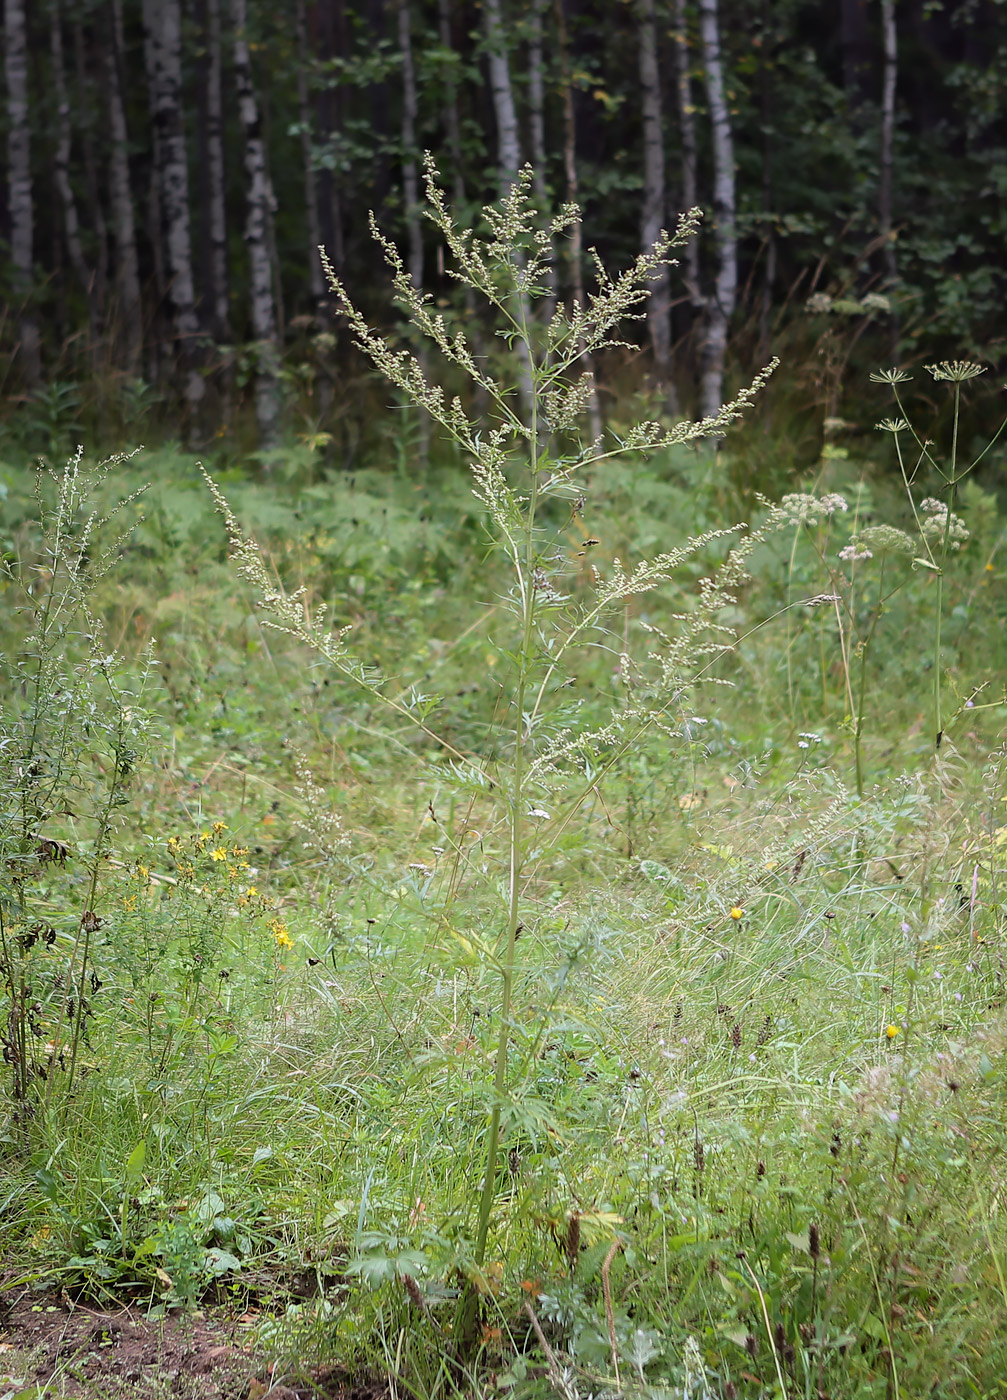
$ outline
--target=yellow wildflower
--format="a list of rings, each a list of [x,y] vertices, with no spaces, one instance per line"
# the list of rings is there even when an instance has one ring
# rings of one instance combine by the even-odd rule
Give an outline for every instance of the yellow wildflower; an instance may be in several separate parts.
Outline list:
[[[743,916],[743,909],[739,906],[733,906],[730,911],[730,916],[732,920],[739,921]]]
[[[135,878],[139,881],[147,882],[149,879],[150,872],[148,867],[142,864],[138,863],[135,874]]]
[[[885,1033],[887,1038],[891,1041],[898,1035],[900,1030],[899,1026],[891,1022],[887,1027]]]
[[[277,918],[270,920],[267,926],[272,934],[278,948],[285,949],[289,949],[293,947],[293,941],[290,937],[289,932],[284,922]]]
[[[221,862],[227,859],[227,853],[224,847],[218,847],[211,850],[210,855],[212,860],[216,862]]]
[[[131,912],[136,909],[137,903],[137,898],[135,894],[123,898],[122,902],[124,909]]]
[[[215,821],[212,826],[212,832],[217,835],[228,829],[227,824],[222,821]]]

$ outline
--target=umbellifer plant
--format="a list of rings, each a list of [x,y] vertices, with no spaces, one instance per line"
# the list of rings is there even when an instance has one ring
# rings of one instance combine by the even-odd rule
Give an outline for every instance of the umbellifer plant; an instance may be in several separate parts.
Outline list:
[[[502,694],[497,731],[480,755],[461,751],[437,733],[438,700],[414,691],[408,698],[353,651],[347,629],[335,629],[319,609],[309,615],[302,592],[283,592],[212,481],[207,480],[225,520],[239,571],[255,586],[268,621],[310,648],[401,720],[411,721],[452,764],[450,781],[495,813],[486,869],[491,927],[482,904],[478,927],[461,927],[466,941],[496,974],[491,1080],[485,1086],[486,1121],[481,1179],[472,1199],[469,1275],[477,1285],[486,1257],[508,1127],[520,1100],[522,1059],[514,1046],[530,1033],[514,1014],[518,942],[535,938],[529,878],[544,868],[586,803],[643,733],[658,725],[681,743],[681,721],[697,679],[732,643],[717,614],[730,603],[758,535],[742,526],[709,531],[631,566],[613,558],[606,568],[585,558],[591,539],[571,549],[567,527],[586,513],[592,473],[608,459],[720,436],[743,413],[771,372],[775,361],[715,416],[696,422],[638,424],[619,441],[583,441],[579,432],[594,387],[584,358],[614,343],[621,320],[639,315],[652,283],[696,229],[700,211],[689,211],[624,273],[612,278],[594,255],[597,290],[584,305],[560,306],[544,325],[534,317],[536,304],[548,301],[546,263],[552,246],[580,217],[569,204],[543,228],[532,198],[532,171],[525,169],[502,202],[484,209],[485,237],[454,224],[429,156],[426,163],[427,213],[453,260],[452,276],[489,302],[512,354],[514,385],[501,382],[474,355],[463,332],[450,329],[428,295],[413,287],[395,244],[370,223],[391,270],[395,298],[419,333],[477,388],[490,409],[485,421],[473,421],[459,397],[449,398],[414,352],[393,348],[359,313],[322,250],[328,283],[360,349],[407,400],[427,412],[466,456],[495,547],[507,562],[506,633],[494,637]],[[623,622],[630,601],[667,585],[685,561],[710,547],[721,558],[664,632],[647,627],[642,656],[626,655]],[[576,665],[585,648],[606,647],[634,682],[606,716],[588,715],[575,697]],[[472,1316],[470,1295],[462,1298],[461,1337]]]

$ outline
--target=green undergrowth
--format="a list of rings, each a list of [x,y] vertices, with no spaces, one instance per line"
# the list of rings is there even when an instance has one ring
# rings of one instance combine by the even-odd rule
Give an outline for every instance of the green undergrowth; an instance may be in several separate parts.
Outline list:
[[[446,451],[422,470],[406,455],[350,476],[317,473],[305,448],[256,476],[222,468],[232,551],[196,464],[170,447],[87,473],[81,459],[36,479],[21,465],[0,472],[4,697],[0,912],[4,1097],[0,1173],[7,1283],[164,1312],[223,1306],[256,1316],[255,1340],[287,1375],[312,1358],[388,1377],[398,1393],[422,1396],[949,1397],[1003,1394],[1007,1245],[1004,1223],[1005,987],[1004,523],[992,473],[950,483],[946,513],[922,505],[887,456],[833,444],[780,504],[735,497],[731,456],[679,443],[586,469],[585,496],[544,496],[513,583],[467,475]],[[559,676],[548,661],[591,589],[690,539],[650,592],[609,589],[607,620]],[[573,724],[589,737],[569,778],[541,769],[509,787],[530,720],[507,686],[514,671],[541,681],[541,751],[561,757]],[[693,622],[733,559],[724,529],[753,522],[746,577],[707,608],[716,636],[654,679],[653,657]],[[500,479],[494,517],[510,530],[523,502]],[[514,643],[515,599],[523,582],[524,639]]]

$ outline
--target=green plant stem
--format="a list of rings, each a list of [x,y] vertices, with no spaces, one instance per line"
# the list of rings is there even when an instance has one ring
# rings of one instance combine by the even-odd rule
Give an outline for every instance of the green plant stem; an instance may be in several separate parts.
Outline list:
[[[532,385],[530,416],[531,489],[527,508],[523,560],[515,550],[522,613],[522,632],[515,704],[515,745],[509,813],[508,901],[506,939],[501,969],[502,982],[498,1041],[496,1050],[492,1105],[487,1138],[483,1181],[480,1195],[475,1252],[476,1266],[481,1266],[485,1258],[498,1166],[502,1104],[507,1084],[510,1043],[510,1022],[517,944],[520,928],[520,900],[524,858],[523,829],[524,786],[526,777],[525,746],[525,702],[533,649],[533,633],[535,610],[535,522],[538,488],[538,420],[534,362],[531,357],[526,304],[522,296],[520,303],[522,337],[529,350]]]

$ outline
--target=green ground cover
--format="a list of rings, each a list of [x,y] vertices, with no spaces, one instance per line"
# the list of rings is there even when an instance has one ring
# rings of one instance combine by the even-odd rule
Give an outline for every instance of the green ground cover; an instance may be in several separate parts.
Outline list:
[[[475,474],[446,450],[420,469],[410,447],[356,476],[315,474],[303,451],[265,477],[220,470],[229,523],[190,458],[168,446],[89,475],[77,458],[36,482],[22,463],[4,465],[0,530],[5,557],[2,931],[4,1100],[0,1178],[8,1288],[46,1286],[102,1303],[128,1298],[169,1315],[225,1303],[254,1315],[254,1342],[284,1376],[316,1359],[387,1379],[393,1394],[901,1397],[1004,1394],[1007,1238],[1004,1215],[1004,864],[1006,860],[1003,537],[993,456],[969,477],[936,451],[900,473],[895,444],[879,436],[868,456],[834,441],[779,506],[734,494],[732,448],[648,441],[628,462],[585,467],[576,492],[541,493],[568,465],[533,468],[528,491]],[[311,1294],[275,1306],[290,1273],[312,1277]],[[644,591],[637,570],[679,548]]]

